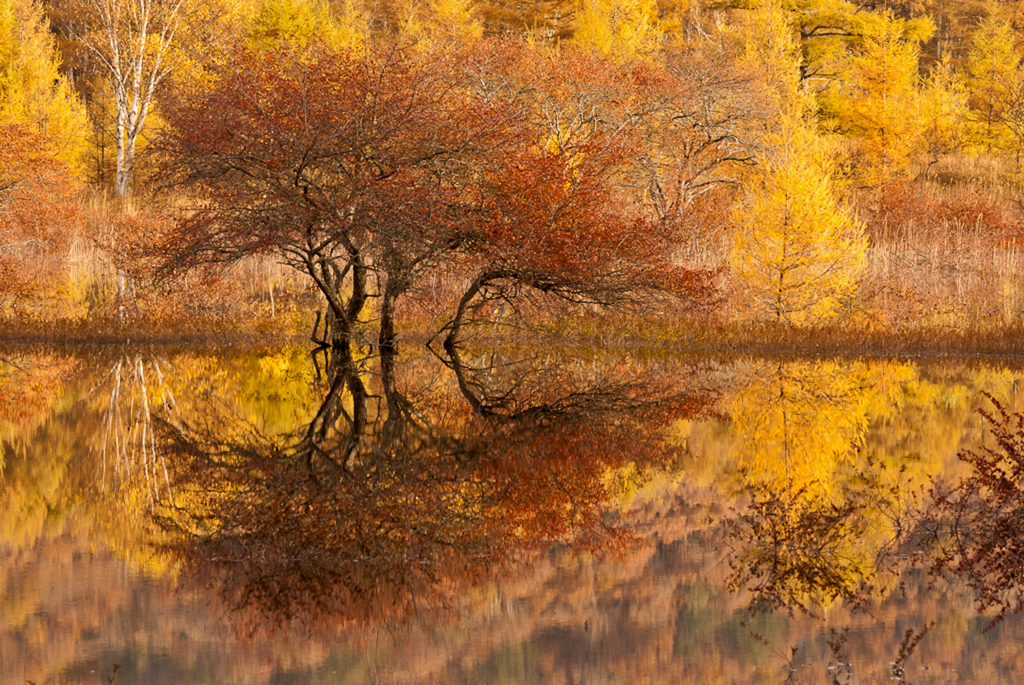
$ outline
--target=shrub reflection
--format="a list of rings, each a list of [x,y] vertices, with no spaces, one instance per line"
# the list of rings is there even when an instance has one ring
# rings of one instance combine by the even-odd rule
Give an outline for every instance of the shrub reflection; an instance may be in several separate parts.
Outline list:
[[[596,554],[614,553],[632,541],[629,531],[607,512],[609,503],[624,486],[677,459],[674,450],[659,439],[659,428],[678,418],[698,413],[708,400],[704,394],[679,395],[622,369],[505,362],[492,353],[487,364],[468,366],[457,349],[449,349],[443,359],[455,383],[421,362],[400,365],[388,349],[380,357],[361,359],[343,349],[333,351],[321,403],[312,420],[279,437],[263,433],[212,405],[201,422],[164,421],[160,434],[174,471],[175,505],[161,510],[160,521],[173,536],[168,548],[201,576],[220,588],[226,601],[254,621],[388,621],[452,606],[462,589],[502,574],[553,542]]]

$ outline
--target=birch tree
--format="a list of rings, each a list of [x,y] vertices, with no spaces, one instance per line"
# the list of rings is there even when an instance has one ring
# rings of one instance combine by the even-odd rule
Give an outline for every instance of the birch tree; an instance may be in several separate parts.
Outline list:
[[[156,89],[169,73],[172,65],[167,55],[174,41],[184,0],[84,0],[90,14],[87,25],[81,36],[82,42],[98,61],[112,91],[115,109],[114,134],[116,149],[116,170],[115,191],[118,198],[126,198],[130,192],[136,154],[136,144],[152,108]]]

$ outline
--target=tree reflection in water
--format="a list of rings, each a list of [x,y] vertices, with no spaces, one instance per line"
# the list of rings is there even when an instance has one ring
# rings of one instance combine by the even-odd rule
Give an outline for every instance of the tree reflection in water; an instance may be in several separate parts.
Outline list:
[[[220,587],[227,602],[251,620],[284,623],[296,618],[313,622],[386,621],[450,606],[464,588],[498,576],[554,542],[597,554],[619,551],[632,540],[629,531],[607,513],[608,505],[627,479],[642,479],[648,471],[675,461],[675,451],[658,438],[658,428],[704,408],[706,394],[679,395],[613,369],[573,371],[542,364],[489,364],[475,369],[464,363],[458,350],[450,350],[444,363],[455,372],[457,390],[427,369],[411,364],[398,367],[393,351],[384,350],[377,359],[359,359],[343,350],[335,350],[329,364],[329,383],[314,419],[289,434],[273,438],[212,407],[203,423],[165,422],[160,433],[173,471],[176,507],[162,509],[161,522],[173,534],[169,549],[203,577]]]
[[[757,367],[729,404],[738,437],[737,458],[750,503],[725,524],[732,544],[730,589],[751,592],[750,611],[809,611],[841,601],[855,607],[890,589],[897,579],[897,564],[909,522],[912,491],[905,463],[888,463],[860,454],[871,408],[887,402],[890,389],[873,382],[870,369],[862,364],[817,361],[812,363],[773,364]],[[891,376],[903,377],[898,367]]]

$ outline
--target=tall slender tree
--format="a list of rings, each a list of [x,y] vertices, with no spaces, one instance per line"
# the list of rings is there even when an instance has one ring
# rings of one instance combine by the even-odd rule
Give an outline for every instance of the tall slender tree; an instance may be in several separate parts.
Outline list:
[[[906,175],[919,131],[917,112],[918,84],[918,42],[931,34],[886,12],[866,25],[864,40],[850,61],[850,78],[843,97],[846,104],[841,119],[843,127],[859,142],[858,178],[865,185],[874,186]]]
[[[1011,25],[1001,14],[997,4],[990,4],[986,15],[972,36],[967,63],[967,76],[968,102],[970,110],[969,124],[972,143],[978,148],[990,151],[1006,146],[1009,141],[1008,133],[1001,121],[1010,86],[1019,76],[1020,55],[1017,50],[1017,36]]]
[[[831,155],[826,145],[800,121],[790,119],[781,133],[768,136],[765,141],[770,147],[762,166],[762,173],[747,187],[746,197],[734,215],[735,233],[730,263],[755,312],[784,324],[797,325],[821,322],[835,315],[846,297],[854,293],[866,265],[867,242],[861,224],[838,202],[833,185]]]
[[[130,192],[135,165],[137,144],[153,106],[157,88],[170,72],[173,66],[167,55],[176,38],[184,0],[84,0],[89,12],[79,29],[79,38],[99,63],[111,91],[114,104],[114,134],[116,153],[115,193],[120,198],[126,198]]]
[[[929,155],[930,159],[925,172],[926,176],[932,166],[939,161],[939,156],[952,153],[961,149],[965,143],[964,123],[967,115],[967,95],[962,76],[953,67],[950,59],[947,54],[941,62],[933,67],[931,73],[922,88],[918,107],[920,127],[919,149]]]

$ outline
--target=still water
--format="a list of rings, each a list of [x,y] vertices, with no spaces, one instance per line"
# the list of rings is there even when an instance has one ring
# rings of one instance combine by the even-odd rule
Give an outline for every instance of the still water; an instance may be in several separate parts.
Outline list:
[[[750,360],[690,362],[608,353],[475,349],[434,353],[409,347],[396,357],[363,351],[312,358],[306,348],[231,350],[4,351],[0,379],[0,683],[421,683],[986,683],[1024,680],[1024,627],[1014,614],[1024,567],[1024,505],[1016,505],[1017,471],[1000,446],[999,402],[1008,413],[1022,410],[1017,391],[1023,374],[1013,363]]]

